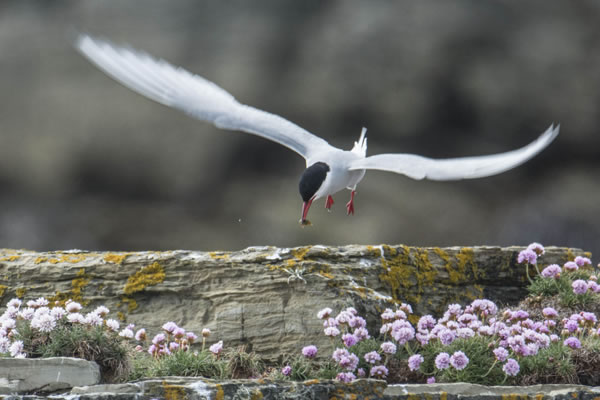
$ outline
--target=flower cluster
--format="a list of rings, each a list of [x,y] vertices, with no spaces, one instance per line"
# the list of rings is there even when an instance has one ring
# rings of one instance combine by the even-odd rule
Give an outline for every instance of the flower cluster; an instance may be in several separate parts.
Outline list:
[[[581,338],[587,335],[600,335],[596,314],[585,312],[578,313],[560,321],[558,313],[553,307],[543,308],[541,320],[534,320],[527,311],[507,309],[500,313],[496,304],[486,299],[477,299],[465,307],[457,304],[451,304],[441,318],[437,319],[430,315],[423,315],[414,326],[407,316],[413,313],[409,305],[404,304],[396,310],[386,309],[381,315],[382,325],[380,331],[381,343],[378,350],[368,352],[362,357],[370,369],[368,375],[377,378],[386,378],[389,373],[389,357],[395,355],[400,347],[405,349],[407,367],[412,371],[422,370],[424,364],[428,346],[434,345],[433,349],[446,348],[458,339],[468,340],[474,337],[486,337],[490,343],[490,354],[495,361],[491,368],[497,364],[506,377],[513,377],[519,374],[521,367],[519,363],[523,358],[537,355],[540,350],[548,348],[553,343],[559,343],[572,349],[581,348]],[[342,371],[336,379],[347,382],[367,374],[358,367],[360,361],[353,347],[368,335],[363,319],[357,315],[353,308],[348,308],[334,317],[331,308],[318,312],[324,321],[324,333],[330,337],[333,327],[338,331],[333,337],[340,339],[343,346],[335,348],[332,357]],[[470,360],[467,349],[453,351],[437,351],[432,361],[434,370],[428,372],[435,374],[449,373],[453,376],[469,367]],[[315,357],[317,350],[315,346],[307,346],[301,351],[306,358]],[[533,250],[541,253],[544,249],[536,245]],[[435,383],[435,378],[426,380]]]
[[[557,280],[566,274],[577,271],[581,268],[591,264],[591,260],[587,257],[577,256],[574,260],[565,262],[562,267],[557,264],[551,264],[543,268],[541,273],[538,268],[538,274],[543,278]],[[569,279],[573,294],[580,295],[587,293],[600,293],[600,286],[597,282],[597,276],[591,275],[588,280],[578,279]],[[520,252],[517,258],[517,262],[536,266],[538,257],[545,253],[543,246],[538,243],[532,243],[524,250]],[[533,283],[531,279],[527,270],[528,279]]]
[[[99,306],[94,310],[85,314],[80,313],[82,305],[69,299],[64,307],[57,305],[51,305],[47,299],[42,297],[35,300],[30,300],[25,303],[18,299],[13,299],[8,302],[6,311],[0,317],[0,353],[8,353],[13,357],[23,358],[27,356],[27,349],[24,348],[23,341],[17,339],[18,335],[17,322],[21,321],[28,324],[31,329],[43,335],[51,334],[59,325],[71,326],[78,325],[90,328],[97,327],[113,333],[117,332],[120,326],[119,322],[113,319],[105,319],[110,310],[104,306]],[[125,329],[132,329],[132,325]]]

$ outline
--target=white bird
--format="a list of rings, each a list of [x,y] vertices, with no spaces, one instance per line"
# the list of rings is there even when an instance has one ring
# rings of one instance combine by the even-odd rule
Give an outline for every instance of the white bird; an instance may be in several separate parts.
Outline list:
[[[537,139],[524,147],[508,152],[485,156],[444,159],[433,159],[411,154],[382,154],[367,157],[366,129],[363,128],[359,139],[350,151],[339,149],[284,118],[240,103],[229,93],[210,81],[142,52],[129,48],[118,47],[106,41],[83,34],[78,36],[75,45],[78,50],[93,63],[110,76],[131,89],[155,101],[180,110],[198,119],[211,122],[218,128],[242,131],[266,138],[289,148],[305,158],[307,167],[300,178],[299,189],[303,202],[300,223],[308,226],[307,212],[315,199],[326,197],[325,208],[330,209],[333,203],[332,195],[346,188],[352,191],[350,200],[346,205],[348,214],[354,214],[354,198],[356,187],[364,176],[366,170],[381,170],[405,175],[413,179],[456,180],[485,177],[501,173],[524,163],[545,148],[558,135],[559,127],[552,125]]]

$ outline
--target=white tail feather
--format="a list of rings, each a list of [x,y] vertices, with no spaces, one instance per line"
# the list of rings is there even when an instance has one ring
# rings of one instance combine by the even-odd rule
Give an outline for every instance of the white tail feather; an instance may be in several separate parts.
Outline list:
[[[367,144],[367,140],[366,136],[367,128],[363,127],[361,133],[361,135],[358,141],[353,143],[355,144],[354,145],[351,151],[364,157],[366,156]]]

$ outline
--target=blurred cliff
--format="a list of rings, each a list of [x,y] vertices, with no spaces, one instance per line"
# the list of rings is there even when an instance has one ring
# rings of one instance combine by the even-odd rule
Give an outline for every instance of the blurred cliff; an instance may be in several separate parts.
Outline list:
[[[203,1],[115,0],[47,1],[3,0],[0,6],[0,247],[47,249],[237,249],[251,245],[350,244],[402,243],[412,245],[524,245],[535,240],[548,245],[575,246],[599,252],[600,222],[600,137],[600,2],[509,1],[483,2],[474,0],[371,2],[347,1]],[[316,204],[309,214],[314,226],[303,229],[298,225],[301,203],[296,184],[305,166],[302,159],[287,149],[251,135],[222,131],[141,97],[111,80],[75,52],[69,42],[75,29],[139,48],[212,80],[244,102],[287,118],[339,147],[350,148],[364,125],[369,129],[369,153],[406,152],[441,158],[504,152],[531,142],[553,122],[561,123],[561,135],[546,151],[521,167],[495,177],[461,182],[419,182],[387,173],[369,172],[358,188],[355,217],[346,217],[344,205],[350,193],[338,193],[331,214]]]

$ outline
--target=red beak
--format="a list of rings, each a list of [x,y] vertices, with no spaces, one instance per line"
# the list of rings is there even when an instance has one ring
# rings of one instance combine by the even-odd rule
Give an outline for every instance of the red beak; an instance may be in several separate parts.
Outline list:
[[[306,217],[310,207],[313,201],[313,199],[311,199],[307,202],[303,202],[302,211],[302,217],[300,222],[303,223],[306,221]]]

